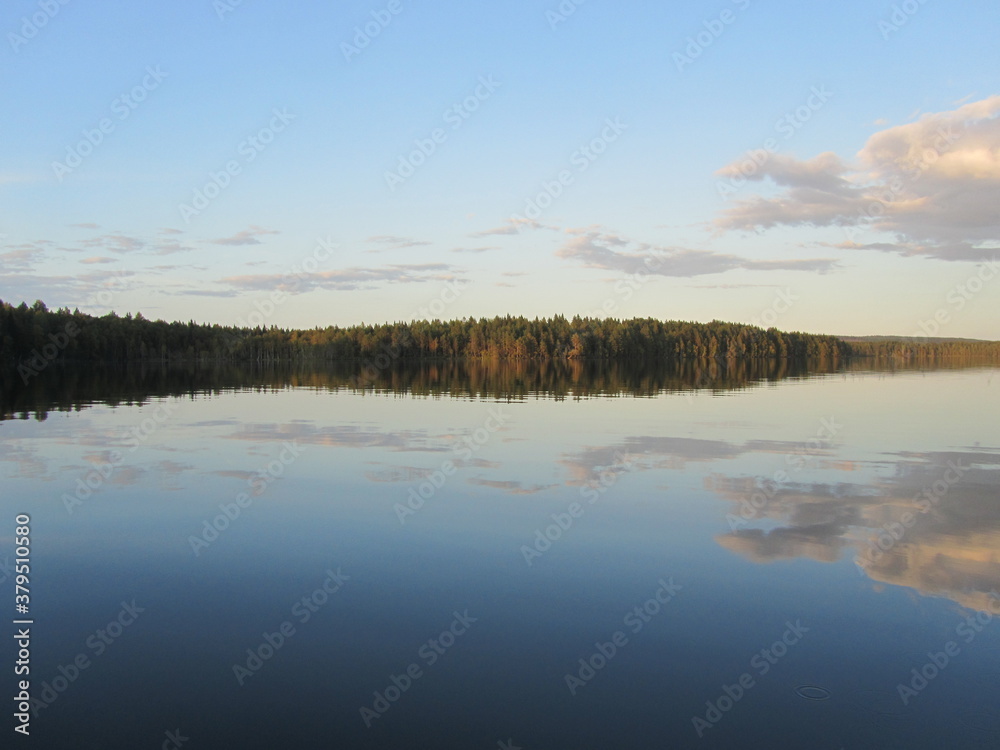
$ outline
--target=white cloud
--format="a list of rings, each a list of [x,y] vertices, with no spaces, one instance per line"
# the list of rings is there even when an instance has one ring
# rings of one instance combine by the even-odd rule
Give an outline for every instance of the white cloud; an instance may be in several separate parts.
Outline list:
[[[524,229],[556,229],[543,224],[535,220],[525,218],[511,217],[501,226],[473,233],[467,236],[475,238],[503,235],[513,235],[518,234]]]
[[[272,234],[278,234],[281,232],[266,229],[252,225],[250,229],[241,231],[230,237],[210,240],[212,244],[235,246],[255,245],[262,244],[259,238],[260,236]]]
[[[358,267],[294,275],[286,274],[254,274],[230,276],[220,280],[231,288],[219,296],[229,296],[232,289],[245,290],[282,290],[287,292],[302,293],[316,289],[339,290],[351,290],[374,287],[386,283],[422,283],[430,281],[449,281],[457,278],[454,267],[443,263],[425,263],[421,264],[401,264],[375,268]],[[209,295],[213,292],[202,292]]]
[[[573,235],[556,253],[557,257],[580,262],[588,268],[620,271],[629,274],[644,274],[672,277],[690,277],[719,273],[734,269],[763,270],[792,270],[824,273],[837,267],[836,261],[823,258],[780,260],[755,260],[735,255],[673,247],[659,247],[646,243],[636,243],[624,237],[594,227],[584,230],[566,230]]]
[[[432,244],[429,242],[406,237],[390,236],[386,235],[371,236],[366,241],[388,246],[388,247],[380,249],[372,249],[365,252],[381,252],[383,249],[388,250],[395,250],[413,247],[426,246]]]
[[[888,128],[871,135],[851,166],[829,151],[807,160],[773,154],[747,178],[750,182],[768,180],[783,189],[773,197],[754,196],[737,201],[714,222],[720,230],[765,229],[781,225],[844,226],[848,241],[838,247],[871,249],[950,260],[981,260],[987,253],[985,245],[1000,240],[1000,104],[1000,96],[993,96],[944,112],[924,114],[915,122]],[[895,236],[895,242],[856,242],[864,227]],[[725,166],[718,174],[731,178],[740,175],[741,162]]]

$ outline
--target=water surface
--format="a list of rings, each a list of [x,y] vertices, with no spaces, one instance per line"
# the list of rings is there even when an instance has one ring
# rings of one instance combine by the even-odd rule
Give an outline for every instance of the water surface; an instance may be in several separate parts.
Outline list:
[[[1000,745],[996,681],[1000,649],[1000,417],[997,370],[983,367],[924,370],[714,364],[702,366],[429,366],[358,376],[358,372],[203,370],[125,373],[53,371],[25,386],[4,382],[0,434],[3,486],[0,561],[13,556],[14,515],[32,517],[32,693],[42,699],[45,683],[62,687],[31,721],[33,740],[41,748],[158,748],[178,728],[186,747],[279,747],[633,748],[637,747],[966,748]],[[13,598],[13,579],[0,572],[4,600]]]

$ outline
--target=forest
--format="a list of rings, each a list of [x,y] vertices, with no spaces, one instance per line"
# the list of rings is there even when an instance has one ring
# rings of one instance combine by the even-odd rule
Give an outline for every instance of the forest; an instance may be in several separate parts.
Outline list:
[[[807,334],[718,321],[699,323],[646,318],[622,320],[556,316],[545,320],[510,316],[490,318],[401,322],[299,330],[259,326],[255,328],[148,320],[140,314],[94,316],[65,308],[50,311],[42,301],[14,306],[0,300],[0,363],[30,372],[37,371],[56,359],[67,362],[277,362],[300,361],[323,362],[358,360],[382,365],[393,360],[520,359],[587,359],[616,361],[769,358],[841,360],[853,357],[888,357],[906,360],[932,360],[954,356],[1000,358],[1000,342],[949,340],[921,341],[884,339],[846,341],[835,336]]]

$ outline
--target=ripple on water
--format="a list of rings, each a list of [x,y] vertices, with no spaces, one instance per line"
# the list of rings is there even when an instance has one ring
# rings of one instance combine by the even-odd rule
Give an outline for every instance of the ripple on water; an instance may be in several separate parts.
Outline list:
[[[820,686],[811,685],[802,685],[795,688],[795,692],[801,698],[812,701],[823,701],[828,700],[831,696],[831,692],[827,689]]]

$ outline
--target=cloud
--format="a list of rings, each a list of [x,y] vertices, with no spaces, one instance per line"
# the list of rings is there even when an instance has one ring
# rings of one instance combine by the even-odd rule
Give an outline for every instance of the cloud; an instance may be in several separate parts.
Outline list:
[[[192,296],[196,296],[216,298],[234,298],[240,295],[239,291],[232,289],[226,290],[186,290],[179,292],[169,292],[164,290],[160,290],[161,293],[171,295]]]
[[[847,519],[843,523],[817,524],[807,527],[787,529],[781,528],[766,532],[759,529],[738,530],[715,539],[720,546],[739,554],[756,563],[766,563],[782,559],[791,559],[799,557],[806,557],[822,562],[835,562],[840,556],[847,543],[843,537],[849,524]]]
[[[108,234],[92,238],[82,241],[84,246],[103,249],[111,252],[123,254],[139,251],[145,248],[148,244],[143,240],[122,234]]]
[[[849,172],[849,168],[833,152],[825,152],[809,160],[802,161],[790,156],[779,154],[771,154],[758,168],[752,178],[758,181],[768,177],[777,184],[782,186],[840,194],[846,196],[850,195],[853,186],[842,176]],[[742,174],[741,169],[745,166],[742,161],[728,165],[717,171],[718,176],[731,177],[738,177]]]
[[[67,225],[75,228],[94,229],[100,229],[99,225],[92,223],[86,222],[88,223],[78,223]]]
[[[453,451],[452,442],[439,435],[431,434],[424,430],[381,431],[368,429],[360,425],[348,424],[318,427],[311,423],[296,422],[280,424],[274,423],[246,424],[228,437],[235,440],[263,443],[292,440],[309,445],[319,445],[331,447],[382,448],[397,452],[448,453]]]
[[[688,284],[687,288],[714,289],[732,289],[755,288],[780,288],[780,285],[772,284]]]
[[[305,293],[316,289],[335,290],[351,290],[374,287],[383,283],[422,283],[430,281],[449,281],[458,278],[451,265],[442,263],[425,263],[421,264],[398,264],[377,268],[355,267],[351,268],[300,274],[295,276],[288,274],[256,274],[231,276],[221,279],[221,283],[243,290],[281,290],[293,293]]]
[[[101,271],[97,270],[79,274],[77,278],[81,281],[86,283],[91,284],[100,289],[111,288],[116,288],[120,290],[130,281],[137,277],[134,271],[118,268],[112,270],[110,269]]]
[[[669,277],[690,277],[718,273],[739,268],[753,270],[791,270],[824,273],[834,269],[838,265],[835,260],[822,258],[790,260],[753,260],[739,256],[708,251],[677,248],[663,248],[644,243],[635,243],[623,237],[594,228],[567,230],[572,236],[556,252],[557,257],[580,262],[584,267],[617,271],[629,274],[648,274]]]
[[[119,261],[117,259],[101,256],[93,256],[87,258],[81,259],[79,262],[83,264],[98,264],[115,263]]]
[[[370,481],[380,483],[398,483],[418,481],[425,478],[433,473],[434,469],[406,466],[400,466],[376,471],[369,471],[365,472],[365,477]]]
[[[418,240],[412,238],[384,235],[368,237],[366,241],[390,246],[385,248],[367,250],[366,252],[381,252],[384,250],[394,250],[403,249],[411,247],[426,246],[431,244],[430,242]]]
[[[1000,564],[994,551],[1000,546],[1000,509],[994,500],[1000,487],[1000,449],[980,448],[942,452],[906,452],[891,454],[888,465],[882,457],[869,465],[877,472],[868,483],[822,482],[776,484],[763,477],[730,477],[715,475],[705,484],[732,505],[731,517],[741,519],[742,528],[715,537],[720,545],[757,563],[802,557],[833,563],[848,551],[853,551],[860,570],[877,582],[910,587],[928,596],[947,596],[963,606],[979,609],[990,602],[990,592],[1000,587]],[[767,500],[748,521],[744,515],[749,499],[764,487]],[[856,470],[863,462],[826,463],[828,469]],[[931,490],[942,476],[950,476],[945,493],[931,494]],[[902,538],[886,534],[892,523],[904,530]],[[900,519],[911,518],[905,529]]]
[[[16,272],[9,272],[5,267],[0,275],[0,282],[7,282],[12,284],[12,288],[8,290],[0,289],[0,297],[8,301],[18,299],[30,302],[36,299],[63,299],[82,302],[85,296],[93,289],[92,285],[83,282],[76,276],[46,276]]]
[[[556,228],[541,224],[541,223],[535,220],[523,218],[512,217],[499,227],[494,228],[473,233],[468,235],[469,237],[478,238],[490,236],[519,234],[524,229],[539,229],[541,228],[552,229]]]
[[[211,240],[208,241],[213,244],[231,246],[241,246],[262,244],[258,237],[270,234],[279,234],[279,231],[266,229],[252,225],[250,229],[241,231],[230,237]]]
[[[497,489],[515,495],[525,495],[536,494],[559,486],[558,484],[532,485],[525,485],[519,481],[505,480],[492,480],[474,477],[466,480],[469,484]]]
[[[784,226],[844,227],[848,242],[838,246],[844,249],[865,249],[950,260],[980,260],[991,254],[988,244],[1000,241],[1000,215],[995,208],[1000,202],[1000,96],[993,96],[943,112],[923,114],[917,121],[887,128],[873,134],[849,165],[829,151],[806,161],[783,155],[772,155],[746,179],[752,182],[770,181],[781,190],[768,197],[758,195],[738,200],[718,217],[714,224],[722,231],[760,229]],[[864,229],[894,235],[895,242],[857,242]],[[719,175],[732,178],[740,176],[741,161],[719,169]]]
[[[479,247],[461,247],[453,248],[450,252],[459,253],[480,253],[501,249],[497,246],[483,246]]]
[[[152,240],[152,241],[118,232],[89,237],[80,241],[83,248],[67,247],[57,248],[63,252],[75,253],[96,250],[120,254],[144,252],[156,255],[164,255],[193,250],[197,248],[182,244],[172,236]],[[157,235],[175,235],[184,234],[180,230],[159,229]],[[85,263],[112,262],[109,260],[94,260],[104,255],[98,255],[79,261]],[[93,229],[100,228],[97,224],[87,223],[69,225],[75,227]],[[42,240],[31,243],[35,246],[52,245],[51,241]]]
[[[158,240],[149,247],[155,255],[167,255],[182,252],[193,251],[196,248],[185,245],[174,239]]]
[[[20,273],[29,271],[34,268],[34,264],[41,260],[44,251],[30,245],[23,245],[4,253],[0,253],[0,269],[5,273]]]
[[[978,246],[972,242],[952,242],[924,243],[905,241],[891,243],[886,242],[859,243],[851,241],[846,241],[841,243],[817,243],[818,245],[832,247],[843,250],[864,250],[890,252],[904,256],[914,256],[935,257],[946,260],[979,262],[985,260],[986,256],[993,257],[997,252],[996,248],[987,246]]]
[[[823,446],[812,448],[800,443],[781,441],[750,441],[741,445],[724,441],[684,437],[662,436],[629,436],[622,442],[607,446],[590,446],[564,456],[559,462],[569,470],[568,485],[584,485],[600,477],[603,472],[619,473],[630,470],[667,469],[675,470],[684,469],[689,462],[707,462],[736,459],[748,453],[800,453],[820,456],[829,453]],[[621,458],[627,456],[630,467]]]
[[[10,268],[4,265],[0,270],[0,296],[9,301],[16,298],[30,302],[36,299],[53,300],[63,300],[68,305],[88,309],[94,307],[101,307],[96,298],[96,293],[103,290],[119,292],[129,287],[135,276],[134,272],[107,268],[100,270],[86,271],[72,275],[37,275],[24,268]],[[10,291],[3,288],[3,281],[10,285]]]
[[[42,455],[37,448],[30,444],[38,441],[21,440],[17,441],[8,441],[0,445],[0,462],[8,463],[12,465],[5,473],[6,478],[19,478],[42,479],[49,477],[49,459]]]

